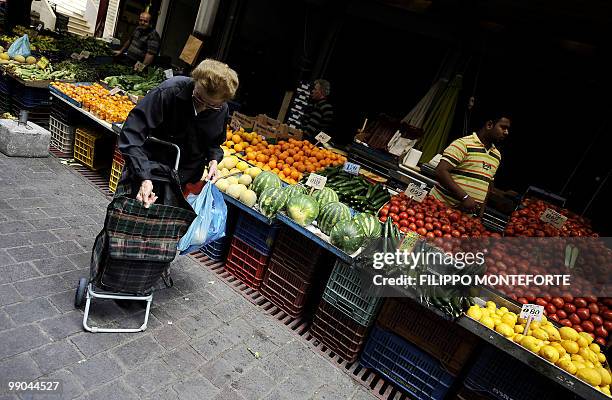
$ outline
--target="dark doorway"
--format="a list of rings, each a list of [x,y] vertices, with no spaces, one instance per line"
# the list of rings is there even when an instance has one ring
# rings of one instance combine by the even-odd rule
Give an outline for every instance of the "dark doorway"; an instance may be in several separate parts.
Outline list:
[[[169,6],[164,31],[162,35],[161,52],[162,55],[171,57],[173,64],[178,65],[181,63],[179,57],[189,36],[193,31],[194,26],[198,12],[200,1],[188,0],[172,0]]]

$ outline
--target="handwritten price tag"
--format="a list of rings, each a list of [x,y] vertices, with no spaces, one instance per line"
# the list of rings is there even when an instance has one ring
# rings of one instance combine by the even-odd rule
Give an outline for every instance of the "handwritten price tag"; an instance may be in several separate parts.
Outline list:
[[[311,174],[310,174],[308,179],[306,183],[306,186],[313,187],[311,188],[319,190],[323,188],[324,188],[327,180],[327,177],[319,175],[313,173]]]
[[[90,58],[88,57],[92,54],[88,51],[83,50],[80,54],[81,59],[85,59]]]
[[[174,75],[173,76],[173,71],[172,69],[168,69],[164,71],[165,78],[168,79],[172,78]]]
[[[132,94],[129,94],[128,92],[128,97],[135,105],[138,101],[138,97]]]
[[[120,92],[121,92],[122,89],[120,87],[116,87],[111,90],[110,91],[110,95],[113,96]]]
[[[413,199],[419,203],[423,201],[428,194],[428,192],[425,188],[421,188],[421,187],[413,183],[410,183],[407,188],[405,192],[408,197]]]
[[[343,171],[353,175],[359,175],[360,166],[357,164],[356,164],[349,162],[345,162],[344,166],[343,167]]]
[[[544,307],[539,305],[533,304],[523,304],[520,313],[519,318],[527,319],[532,318],[537,321],[541,321],[544,311]]]
[[[79,60],[81,59],[81,55],[77,53],[72,53],[71,56],[72,59]]]
[[[331,138],[332,137],[328,135],[322,131],[314,138],[318,141],[316,142],[324,143],[328,143]]]
[[[562,227],[567,220],[567,218],[561,214],[549,208],[547,208],[540,217],[540,220],[553,226],[558,229]]]
[[[36,29],[36,30],[40,32],[42,30],[43,26],[43,24],[39,24]]]

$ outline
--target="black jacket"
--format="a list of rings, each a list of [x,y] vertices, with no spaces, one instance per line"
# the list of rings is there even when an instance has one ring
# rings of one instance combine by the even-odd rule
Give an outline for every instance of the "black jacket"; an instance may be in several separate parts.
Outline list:
[[[126,179],[135,180],[138,185],[145,179],[155,179],[152,160],[174,166],[175,153],[172,149],[155,146],[143,146],[145,139],[150,136],[177,144],[181,150],[179,173],[181,184],[199,181],[209,161],[215,159],[219,162],[223,157],[223,152],[220,146],[225,140],[226,123],[229,117],[227,104],[219,111],[205,110],[196,116],[192,98],[195,81],[187,77],[175,77],[167,80],[147,94],[130,113],[123,127],[119,140],[119,148],[126,158],[126,168],[122,180]]]

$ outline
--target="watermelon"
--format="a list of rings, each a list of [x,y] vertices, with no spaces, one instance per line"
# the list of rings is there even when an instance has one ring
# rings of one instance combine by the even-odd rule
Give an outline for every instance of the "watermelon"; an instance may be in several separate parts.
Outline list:
[[[277,175],[272,172],[268,171],[264,171],[256,177],[251,185],[250,189],[254,191],[257,195],[259,197],[264,190],[269,187],[273,187],[280,188],[281,186],[281,180]]]
[[[319,214],[319,207],[317,202],[311,195],[302,194],[288,199],[286,206],[287,212],[290,218],[291,218],[301,226],[305,226],[311,224],[316,219]]]
[[[295,185],[289,185],[284,188],[284,190],[287,194],[288,198],[291,198],[300,194],[307,194],[307,190],[305,186],[297,184]]]
[[[286,191],[280,188],[276,187],[269,187],[264,189],[258,199],[258,204],[262,214],[267,217],[270,218],[274,217],[278,211],[282,209],[285,205],[287,201],[287,195]]]
[[[358,223],[352,220],[344,220],[346,221],[341,221],[334,226],[330,235],[331,243],[335,246],[348,253],[351,254],[359,249],[365,241],[366,237],[364,231]]]
[[[317,220],[317,224],[320,230],[325,234],[329,235],[332,229],[338,222],[352,219],[349,207],[340,202],[332,202],[323,207]]]
[[[333,189],[326,187],[315,192],[313,196],[319,204],[319,206],[322,210],[327,204],[334,202],[339,202],[339,197]]]
[[[382,232],[382,227],[377,217],[371,214],[365,213],[360,213],[352,219],[359,224],[364,231],[366,238],[377,238],[381,236]]]

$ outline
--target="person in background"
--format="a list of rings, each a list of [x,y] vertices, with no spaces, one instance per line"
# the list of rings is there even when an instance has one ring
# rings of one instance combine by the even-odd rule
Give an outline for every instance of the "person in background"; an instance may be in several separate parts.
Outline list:
[[[319,133],[322,131],[330,135],[330,128],[332,127],[334,116],[333,106],[328,102],[328,97],[330,93],[330,84],[327,80],[319,79],[314,81],[314,86],[311,93],[311,106],[305,117],[304,123],[302,128],[308,136],[312,139]]]
[[[218,177],[217,163],[223,158],[223,152],[220,146],[226,140],[226,123],[229,118],[227,101],[234,97],[239,83],[237,73],[227,65],[213,59],[205,59],[192,71],[192,77],[176,76],[165,81],[146,95],[129,114],[119,137],[119,148],[126,158],[126,163],[120,184],[130,183],[134,193],[138,192],[136,199],[142,202],[147,208],[158,199],[153,189],[154,172],[150,160],[169,158],[167,148],[155,154],[144,148],[144,142],[150,136],[179,145],[181,155],[178,173],[181,185],[198,182],[203,178],[214,182]],[[206,164],[209,169],[207,176],[203,176]]]
[[[114,52],[116,57],[127,51],[127,62],[134,65],[134,70],[141,71],[153,63],[160,47],[160,38],[158,34],[151,25],[151,14],[144,12],[139,15],[139,25],[134,31],[130,39],[124,43],[120,50]]]
[[[507,114],[501,113],[494,118],[486,120],[478,132],[455,140],[444,151],[442,157],[436,169],[436,173],[439,185],[434,188],[431,193],[434,197],[453,207],[459,207],[468,212],[475,211],[485,200],[501,160],[501,154],[496,146],[508,136],[511,123],[511,119]]]

